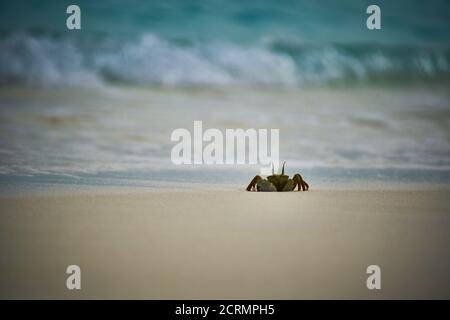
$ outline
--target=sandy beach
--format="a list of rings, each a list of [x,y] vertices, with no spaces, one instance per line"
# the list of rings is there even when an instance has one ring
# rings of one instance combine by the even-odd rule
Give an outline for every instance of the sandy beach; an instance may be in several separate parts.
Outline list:
[[[450,298],[450,254],[448,249],[450,220],[450,191],[446,188],[434,190],[313,190],[301,193],[249,193],[241,191],[154,191],[106,192],[9,196],[0,197],[0,240],[2,257],[0,261],[0,298],[71,298],[230,299],[244,299],[359,298],[368,299],[391,298]],[[82,290],[66,290],[66,267],[72,264],[80,265],[82,274]],[[366,287],[366,267],[373,264],[380,265],[382,273],[382,289],[369,291]]]
[[[333,4],[307,0],[283,1],[157,1],[82,1],[72,4],[51,0],[2,2],[0,13],[0,299],[443,299],[450,299],[450,26],[449,21],[450,1],[378,1],[374,5],[364,1],[348,0]],[[309,192],[246,193],[246,187],[254,181],[258,190],[291,190],[303,180],[310,184]],[[67,289],[68,267],[75,265],[81,268],[81,290]],[[381,268],[381,289],[369,290],[367,283],[372,265]]]

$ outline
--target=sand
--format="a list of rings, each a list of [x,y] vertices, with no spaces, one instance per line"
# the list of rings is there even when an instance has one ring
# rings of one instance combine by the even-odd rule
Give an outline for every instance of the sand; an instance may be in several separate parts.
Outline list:
[[[0,298],[74,298],[217,299],[251,299],[356,298],[360,299],[395,298],[450,298],[450,190],[314,190],[304,193],[248,193],[240,191],[166,191],[106,192],[9,196],[0,197]],[[72,264],[80,265],[82,274],[82,290],[66,290],[66,267]],[[381,266],[381,290],[368,290],[366,286],[366,267],[373,264]]]

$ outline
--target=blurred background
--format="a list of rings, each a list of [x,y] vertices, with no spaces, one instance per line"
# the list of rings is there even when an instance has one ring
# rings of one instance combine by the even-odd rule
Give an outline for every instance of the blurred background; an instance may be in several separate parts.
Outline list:
[[[446,1],[375,1],[381,8],[381,30],[368,30],[366,8],[374,1],[283,1],[183,0],[157,1],[18,1],[1,3],[0,18],[0,187],[4,192],[45,186],[78,185],[142,186],[159,188],[214,184],[222,188],[242,188],[259,170],[259,166],[174,166],[170,159],[170,132],[179,127],[193,131],[193,120],[202,120],[204,128],[280,128],[280,160],[286,160],[289,174],[299,171],[315,186],[390,183],[450,183],[450,45],[450,3]],[[68,30],[66,9],[72,3],[81,7],[81,30]]]

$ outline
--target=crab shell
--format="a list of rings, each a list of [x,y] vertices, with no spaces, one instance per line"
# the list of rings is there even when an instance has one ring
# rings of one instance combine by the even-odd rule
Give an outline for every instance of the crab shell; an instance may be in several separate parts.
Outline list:
[[[281,174],[282,175],[272,175],[267,177],[267,179],[262,179],[257,182],[256,186],[258,191],[267,192],[274,192],[291,191],[295,188],[295,184],[293,180],[288,178],[290,177],[289,176]]]

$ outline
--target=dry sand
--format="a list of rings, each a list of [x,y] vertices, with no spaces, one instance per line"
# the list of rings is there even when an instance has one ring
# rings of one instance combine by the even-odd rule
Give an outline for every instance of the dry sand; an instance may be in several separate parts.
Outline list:
[[[362,298],[450,298],[450,190],[378,190],[364,191],[314,190],[304,193],[262,193],[199,191],[173,193],[162,191],[57,195],[0,197],[0,298],[83,298],[232,299]],[[67,291],[65,268],[71,264],[80,265],[82,272],[82,290]],[[369,291],[366,287],[366,267],[372,264],[380,265],[382,273],[382,289]]]

